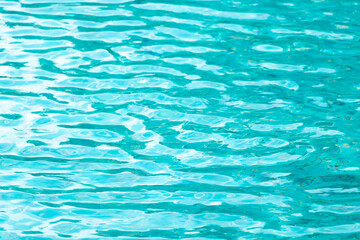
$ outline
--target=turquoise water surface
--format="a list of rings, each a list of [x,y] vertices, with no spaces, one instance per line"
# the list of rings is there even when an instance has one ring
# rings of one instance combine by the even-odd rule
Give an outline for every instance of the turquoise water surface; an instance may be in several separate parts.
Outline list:
[[[255,239],[360,239],[360,2],[356,0],[337,1],[329,0],[95,0],[0,0],[0,239],[42,240],[47,239]]]

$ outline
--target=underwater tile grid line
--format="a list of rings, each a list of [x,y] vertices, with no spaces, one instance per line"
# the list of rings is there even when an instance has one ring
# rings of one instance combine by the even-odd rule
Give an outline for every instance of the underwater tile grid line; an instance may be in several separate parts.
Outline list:
[[[0,0],[0,239],[41,240],[76,239],[80,240],[135,239],[185,239],[189,240],[222,239],[228,240],[283,239],[360,239],[360,1],[353,0],[86,0]]]

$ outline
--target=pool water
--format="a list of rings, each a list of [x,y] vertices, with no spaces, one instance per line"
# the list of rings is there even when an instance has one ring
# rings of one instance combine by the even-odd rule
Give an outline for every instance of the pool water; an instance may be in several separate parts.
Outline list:
[[[355,0],[338,1],[332,0],[256,0],[177,0],[0,0],[0,239],[44,240],[49,239],[324,239],[360,239],[360,2]]]

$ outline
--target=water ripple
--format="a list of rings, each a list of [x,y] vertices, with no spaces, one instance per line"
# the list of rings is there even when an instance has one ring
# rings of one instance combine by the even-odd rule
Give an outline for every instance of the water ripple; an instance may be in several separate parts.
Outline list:
[[[360,46],[359,4],[356,0],[337,1],[202,1],[97,0],[0,0],[0,239],[276,239],[360,239],[359,163],[360,141],[360,88],[356,74],[360,69],[358,58]]]

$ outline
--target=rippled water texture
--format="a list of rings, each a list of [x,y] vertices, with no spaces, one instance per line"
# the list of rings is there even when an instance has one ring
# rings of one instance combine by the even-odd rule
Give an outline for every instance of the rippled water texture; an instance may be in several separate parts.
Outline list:
[[[337,1],[333,0],[221,0],[0,0],[0,239],[240,239],[360,239],[360,2],[356,0]]]

